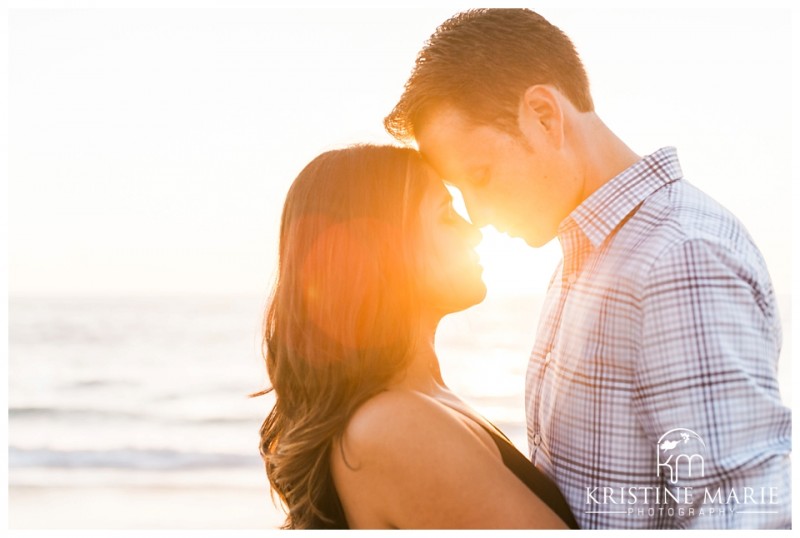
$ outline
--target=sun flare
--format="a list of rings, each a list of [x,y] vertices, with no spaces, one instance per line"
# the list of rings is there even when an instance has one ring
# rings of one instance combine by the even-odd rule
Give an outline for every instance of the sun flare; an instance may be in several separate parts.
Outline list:
[[[506,234],[499,232],[492,226],[486,226],[481,229],[483,239],[475,250],[479,254],[480,262],[484,269],[483,279],[487,286],[489,294],[517,295],[526,294],[545,294],[551,276],[561,257],[561,250],[557,241],[551,241],[540,248],[532,248],[519,238],[513,238]],[[452,196],[454,208],[463,218],[470,220],[461,193],[457,188],[447,185]]]

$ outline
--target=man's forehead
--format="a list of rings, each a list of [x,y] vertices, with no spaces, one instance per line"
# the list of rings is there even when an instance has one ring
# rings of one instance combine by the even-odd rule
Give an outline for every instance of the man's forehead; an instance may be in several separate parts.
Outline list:
[[[477,170],[484,168],[496,158],[495,154],[497,141],[494,135],[485,132],[490,127],[473,125],[468,132],[457,132],[449,136],[429,136],[418,143],[421,156],[435,171],[440,178],[457,183],[464,178],[475,174]],[[432,130],[428,132],[432,134],[436,132]]]
[[[476,127],[468,121],[463,113],[451,106],[444,105],[425,115],[424,121],[420,125],[415,137],[420,153],[425,161],[442,177],[446,177],[453,172],[453,168],[463,165],[471,152],[469,135]]]
[[[443,104],[432,108],[424,113],[420,118],[415,128],[415,136],[417,143],[421,145],[423,141],[435,140],[443,138],[449,138],[474,126],[465,113],[452,105],[447,104]]]

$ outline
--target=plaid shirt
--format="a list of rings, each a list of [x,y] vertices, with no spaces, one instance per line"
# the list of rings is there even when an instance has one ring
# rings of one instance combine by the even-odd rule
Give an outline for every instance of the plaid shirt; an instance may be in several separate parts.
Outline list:
[[[560,225],[558,234],[564,256],[550,283],[527,373],[526,392],[528,439],[532,462],[557,482],[582,528],[764,528],[791,526],[790,472],[791,412],[781,401],[776,373],[782,334],[772,286],[764,260],[739,220],[683,179],[675,148],[665,148],[639,161],[593,193]]]

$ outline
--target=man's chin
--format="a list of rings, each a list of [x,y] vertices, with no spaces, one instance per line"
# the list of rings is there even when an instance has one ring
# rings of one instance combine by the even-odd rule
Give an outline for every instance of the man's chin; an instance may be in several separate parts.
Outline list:
[[[555,235],[540,236],[532,235],[520,235],[511,237],[519,237],[529,246],[534,248],[538,248],[542,247],[547,244],[555,238]]]

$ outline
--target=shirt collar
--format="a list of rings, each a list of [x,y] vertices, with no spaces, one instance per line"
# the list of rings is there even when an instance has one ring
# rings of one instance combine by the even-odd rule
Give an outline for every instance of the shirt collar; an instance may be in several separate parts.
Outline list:
[[[665,147],[643,158],[604,184],[581,203],[560,225],[558,231],[559,237],[563,237],[571,232],[576,227],[581,230],[594,247],[598,247],[637,206],[653,193],[665,185],[681,179],[682,173],[678,159],[677,150],[673,147]]]

